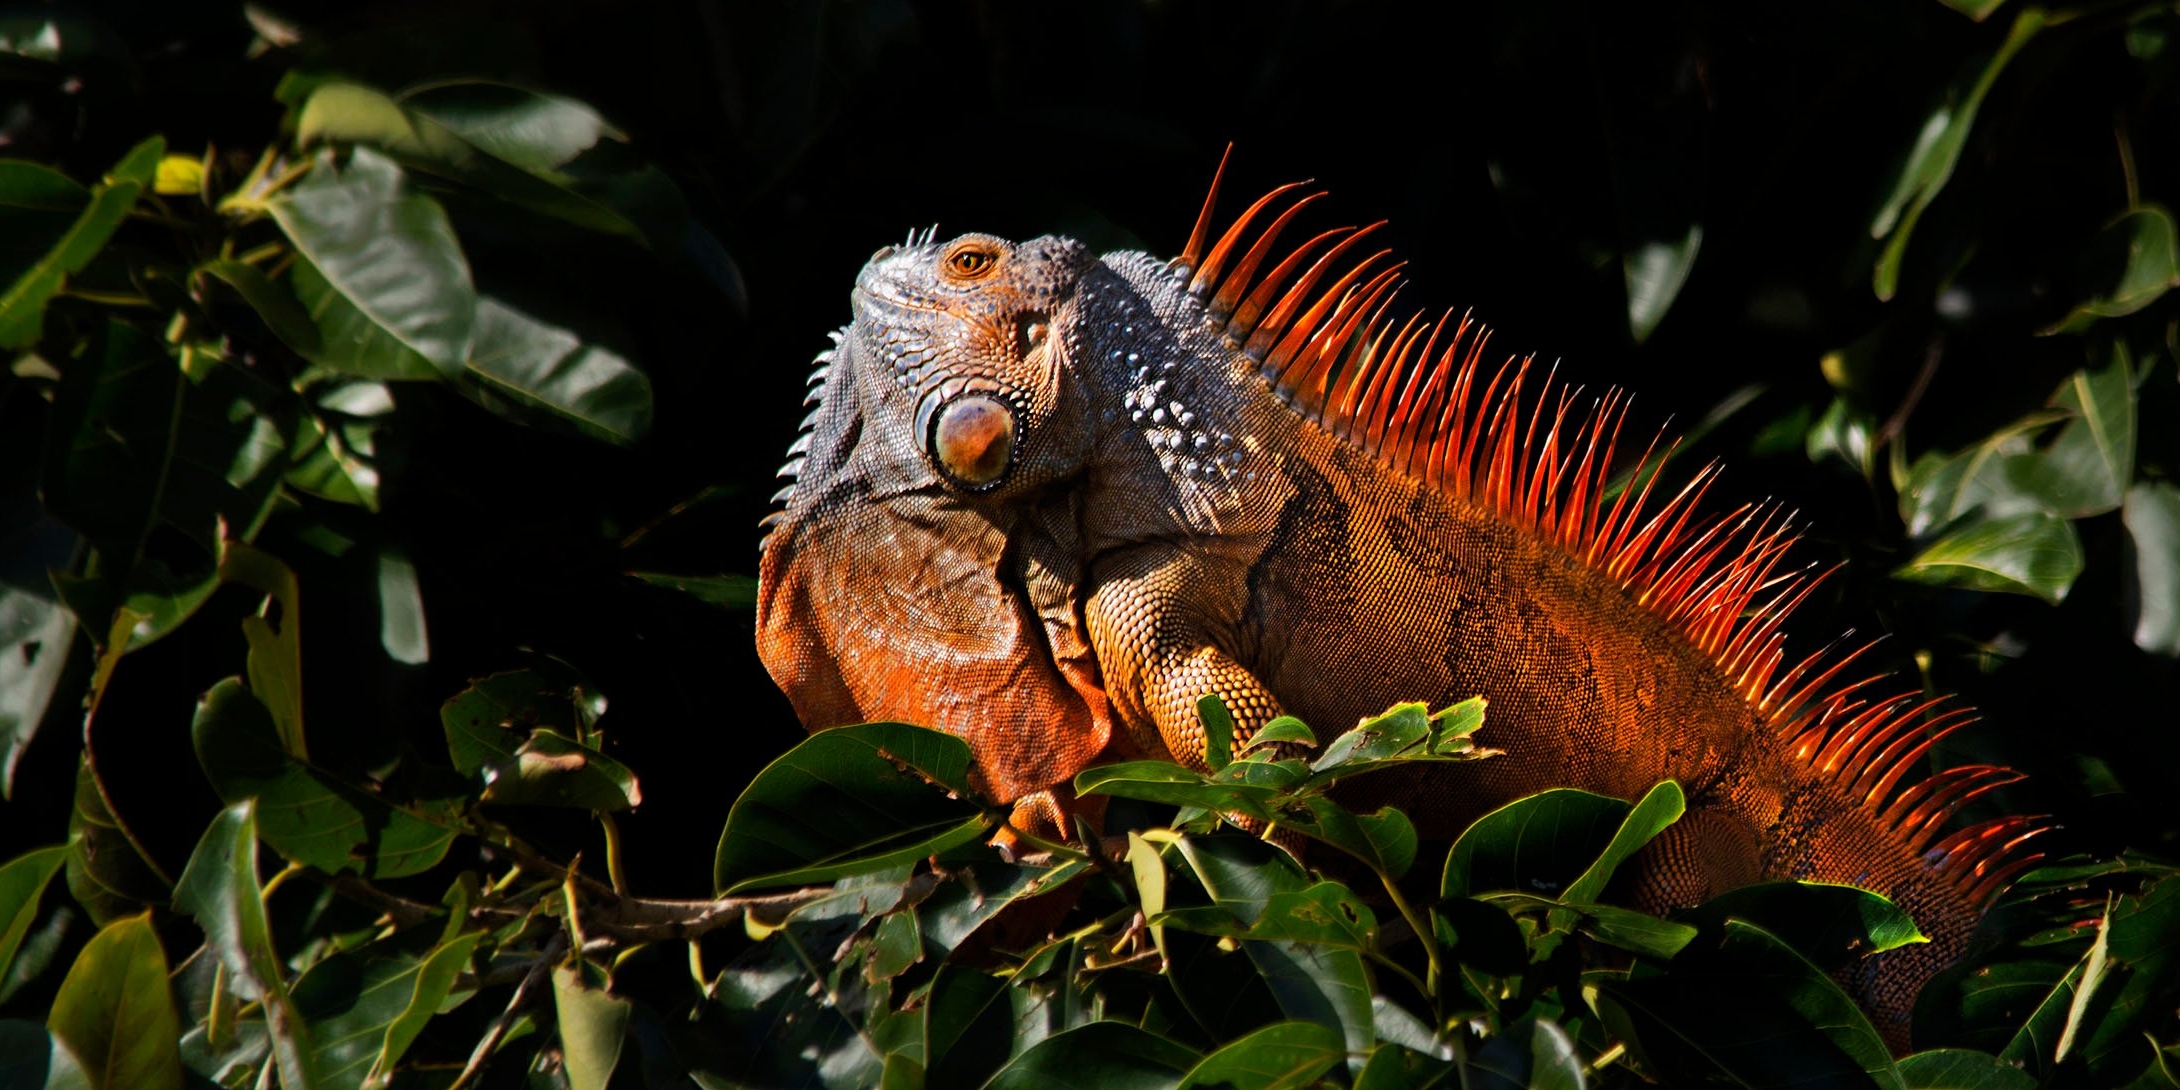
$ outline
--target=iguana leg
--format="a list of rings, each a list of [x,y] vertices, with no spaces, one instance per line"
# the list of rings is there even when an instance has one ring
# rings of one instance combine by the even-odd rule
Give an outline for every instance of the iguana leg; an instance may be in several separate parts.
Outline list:
[[[1177,589],[1200,590],[1219,581],[1210,573],[1166,568],[1135,572],[1123,561],[1118,576],[1101,583],[1084,610],[1115,712],[1135,748],[1149,756],[1163,755],[1199,771],[1209,770],[1204,756],[1205,735],[1196,704],[1207,692],[1220,694],[1234,719],[1236,748],[1283,711],[1278,700],[1260,680],[1220,645],[1211,625],[1197,619],[1203,602],[1182,601]]]

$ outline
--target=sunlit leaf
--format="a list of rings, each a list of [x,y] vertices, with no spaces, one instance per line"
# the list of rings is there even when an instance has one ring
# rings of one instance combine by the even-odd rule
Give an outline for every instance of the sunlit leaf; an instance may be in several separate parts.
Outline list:
[[[0,980],[6,980],[10,968],[37,913],[44,892],[54,875],[61,870],[69,854],[67,846],[56,846],[28,852],[0,865]]]
[[[2070,521],[2053,514],[2034,513],[2005,518],[1975,521],[1941,537],[1893,573],[1895,577],[1913,582],[1975,590],[2031,595],[2055,604],[2062,600],[2083,568],[2084,560],[2079,539]]]
[[[2123,346],[2115,344],[2111,361],[2099,367],[2076,372],[2052,395],[2052,407],[2072,415],[2048,447],[2034,461],[2026,480],[2054,512],[2074,519],[2092,516],[2119,508],[2133,479],[2136,442],[2136,401],[2129,357]]]
[[[2089,252],[2109,268],[2103,271],[2106,283],[2096,296],[2076,306],[2069,316],[2047,332],[2079,332],[2100,318],[2123,316],[2141,310],[2180,282],[2180,234],[2169,211],[2155,204],[2133,208],[2108,226]]]
[[[1896,291],[1907,244],[1923,212],[1945,187],[1960,159],[1982,103],[2002,71],[2023,46],[2047,25],[2044,10],[2033,6],[2021,9],[2002,44],[1965,87],[1951,89],[1947,100],[1927,117],[1892,189],[1874,217],[1870,233],[1872,238],[1887,240],[1873,272],[1873,287],[1878,299],[1891,299]]]
[[[731,809],[715,855],[714,882],[723,893],[765,886],[802,884],[881,869],[964,844],[989,833],[997,822],[970,798],[968,745],[956,736],[900,724],[878,723],[819,731],[763,769]]]
[[[169,897],[168,879],[146,856],[108,806],[89,759],[79,760],[69,831],[69,855],[66,865],[66,880],[70,893],[100,925],[138,910],[143,905],[164,903]]]
[[[1761,927],[1816,964],[1830,970],[1848,959],[1927,941],[1906,911],[1882,895],[1845,885],[1788,881],[1746,886],[1717,895],[1684,917],[1708,929],[1720,927],[1727,918],[1740,918]]]
[[[1172,1090],[1199,1060],[1196,1053],[1172,1041],[1123,1022],[1100,1021],[1052,1035],[1005,1066],[985,1086],[985,1090],[1041,1090],[1068,1085],[1126,1090]]]
[[[1629,330],[1637,344],[1646,341],[1662,319],[1685,283],[1702,243],[1703,229],[1701,223],[1689,223],[1685,233],[1677,238],[1648,241],[1624,252],[1621,259],[1626,289]]]
[[[0,532],[0,797],[12,796],[16,764],[48,714],[67,665],[76,631],[75,620],[43,577],[47,564],[57,561],[64,564],[74,536],[48,522],[19,532]]]
[[[1513,802],[1480,818],[1461,834],[1448,855],[1442,879],[1441,896],[1458,897],[1489,890],[1509,890],[1555,897],[1584,873],[1612,841],[1632,807],[1624,801],[1573,789],[1554,789]]]
[[[1528,1017],[1509,1025],[1478,1051],[1470,1061],[1468,1085],[1472,1090],[1583,1090],[1586,1084],[1583,1061],[1567,1031],[1549,1019]]]
[[[25,270],[0,269],[14,275],[13,283],[0,293],[0,348],[20,348],[39,338],[45,303],[60,289],[66,277],[82,269],[104,247],[144,189],[149,186],[165,149],[164,138],[153,136],[131,149],[89,196],[66,231]],[[19,208],[48,209],[62,191],[44,172],[14,168],[0,173],[0,202]]]
[[[2129,489],[2121,514],[2132,548],[2135,578],[2132,588],[2133,637],[2137,646],[2149,653],[2180,657],[2180,488],[2165,482],[2144,482]]]
[[[456,833],[338,781],[290,754],[282,745],[266,707],[235,678],[227,678],[203,696],[192,724],[192,740],[200,765],[222,799],[233,804],[255,798],[257,831],[280,855],[330,873],[356,872],[373,877],[396,877],[425,871],[444,857]]]
[[[48,1017],[48,1028],[82,1061],[92,1086],[117,1090],[181,1090],[183,1075],[176,1046],[180,1024],[167,984],[168,965],[148,914],[122,918],[106,926],[84,946],[56,995]]]
[[[60,1041],[54,1038],[45,1027],[35,1022],[12,1019],[0,1020],[0,1087],[13,1090],[94,1090],[95,1086],[80,1060]]]
[[[2036,1079],[2018,1067],[1989,1054],[1967,1049],[1938,1049],[1913,1054],[1899,1059],[1897,1067],[1908,1090],[2035,1090]]]
[[[1308,1022],[1284,1022],[1268,1026],[1235,1040],[1207,1055],[1192,1068],[1179,1084],[1182,1089],[1224,1087],[1234,1090],[1294,1090],[1315,1085],[1317,1078],[1345,1059],[1346,1047],[1338,1034],[1323,1026]]]
[[[315,1053],[310,1029],[293,1008],[280,959],[273,945],[256,864],[257,836],[254,802],[246,800],[222,810],[200,840],[174,891],[174,909],[197,920],[220,960],[237,995],[262,1002],[284,1088],[310,1090],[318,1085],[311,1060]]]
[[[1591,902],[1599,900],[1617,867],[1682,816],[1686,808],[1685,797],[1677,782],[1666,780],[1652,787],[1625,817],[1604,850],[1562,894],[1564,899],[1574,902]]]
[[[507,761],[486,766],[481,774],[484,781],[483,800],[495,803],[564,806],[600,811],[619,811],[639,805],[643,797],[636,776],[624,765],[594,748],[545,728],[537,728],[518,744]]]
[[[547,177],[556,177],[558,169],[604,140],[624,142],[627,137],[586,104],[566,97],[503,84],[477,81],[439,83],[406,92],[399,98],[402,106],[439,122],[474,147],[508,163]]]
[[[442,208],[430,197],[409,192],[400,167],[373,151],[358,148],[342,168],[323,156],[309,176],[269,207],[298,254],[292,275],[295,292],[319,328],[321,347],[315,361],[344,373],[387,380],[460,376],[470,351],[478,304],[466,258]]]
[[[651,381],[622,355],[567,328],[549,323],[490,295],[478,298],[472,342],[463,360],[458,387],[490,409],[510,408],[518,419],[535,420],[538,414],[590,437],[618,445],[631,444],[649,431],[653,409]]]
[[[583,978],[582,966],[562,966],[553,971],[553,993],[568,1082],[571,1090],[603,1090],[620,1059],[632,1008],[628,1000],[614,996]]]

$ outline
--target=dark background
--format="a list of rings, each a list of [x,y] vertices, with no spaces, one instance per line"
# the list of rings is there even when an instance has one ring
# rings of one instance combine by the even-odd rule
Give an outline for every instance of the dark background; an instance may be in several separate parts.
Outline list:
[[[248,57],[254,33],[238,5],[109,3],[79,8],[113,43],[64,85],[6,84],[1,150],[92,177],[149,131],[179,150],[261,148],[281,124],[272,86],[291,67],[337,71],[390,90],[450,75],[504,79],[590,101],[676,179],[733,264],[708,278],[664,260],[583,281],[627,325],[658,396],[653,433],[629,450],[528,432],[437,389],[404,387],[385,459],[384,515],[328,514],[409,550],[423,579],[433,658],[404,668],[379,653],[369,579],[271,525],[261,542],[302,572],[313,739],[343,737],[359,767],[436,750],[435,706],[471,678],[547,653],[585,670],[613,700],[605,726],[647,800],[623,825],[637,893],[707,895],[712,844],[739,785],[801,733],[751,648],[751,614],[632,581],[627,570],[750,574],[774,471],[795,430],[808,362],[847,315],[847,287],[865,255],[914,228],[1080,236],[1096,247],[1178,252],[1222,148],[1234,144],[1227,208],[1281,182],[1312,176],[1335,195],[1319,226],[1387,218],[1417,305],[1474,307],[1506,351],[1534,351],[1575,383],[1637,390],[1637,423],[1688,425],[1732,405],[1681,464],[1728,463],[1715,504],[1782,496],[1811,526],[1806,562],[1846,565],[1800,613],[1797,648],[1812,651],[1844,630],[1891,635],[1873,659],[1966,695],[1988,722],[1945,759],[2000,758],[2036,773],[2005,804],[2060,815],[2070,851],[2169,850],[2179,828],[2173,663],[2135,649],[2127,609],[2132,559],[2116,513],[2082,523],[2088,566],[2065,603],[1911,586],[1886,575],[1910,554],[1887,480],[1809,456],[1802,434],[1836,393],[1878,422],[1896,418],[1909,455],[1964,446],[2038,405],[2084,360],[2081,338],[2034,336],[2085,294],[2076,269],[2098,229],[2128,206],[2121,133],[2146,202],[2172,190],[2176,161],[2169,64],[2130,54],[2126,36],[2165,30],[2100,10],[2036,40],[1995,84],[1957,173],[1920,225],[1894,299],[1873,295],[1871,222],[1925,121],[2004,39],[2011,8],[1980,24],[1937,2],[1460,4],[1419,11],[1364,3],[507,3],[267,4],[309,35],[297,46]],[[124,815],[175,870],[217,803],[188,753],[189,700],[239,662],[238,619],[255,597],[231,588],[176,637],[125,659],[111,710]],[[38,736],[0,826],[8,850],[62,838],[76,743],[64,724]],[[1648,339],[1631,335],[1621,253],[1695,223],[1703,240],[1684,288]],[[2148,475],[2174,465],[2173,361],[2160,353],[2145,388],[2139,461]],[[531,252],[522,236],[464,236],[481,279],[496,265],[583,257]],[[0,427],[36,426],[36,407],[0,400]],[[1846,365],[1829,384],[1819,359],[1852,346]]]

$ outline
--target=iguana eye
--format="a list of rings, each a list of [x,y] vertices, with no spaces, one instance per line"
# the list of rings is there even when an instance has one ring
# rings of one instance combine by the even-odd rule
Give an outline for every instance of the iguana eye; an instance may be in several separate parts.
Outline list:
[[[998,399],[983,395],[971,395],[959,398],[943,407],[931,424],[930,446],[945,474],[966,488],[979,489],[995,484],[1004,476],[1011,462],[1015,429],[1014,415],[1010,407]]]
[[[957,278],[971,280],[982,278],[994,270],[997,264],[996,255],[981,246],[971,244],[962,246],[946,256],[944,263],[947,272]]]

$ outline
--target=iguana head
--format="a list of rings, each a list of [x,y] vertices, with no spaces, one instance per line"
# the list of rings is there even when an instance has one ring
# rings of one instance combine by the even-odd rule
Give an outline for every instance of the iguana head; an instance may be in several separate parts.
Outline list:
[[[1024,549],[1015,530],[1044,505],[1067,502],[1058,484],[1079,470],[1089,442],[1078,388],[1063,380],[1066,348],[1055,331],[1074,318],[1076,283],[1095,262],[1079,243],[1050,237],[1014,244],[981,234],[938,243],[927,237],[877,251],[857,277],[852,318],[812,375],[816,403],[781,475],[792,478],[762,550],[757,644],[768,669],[810,729],[885,718],[933,726],[967,737],[991,791],[1006,800],[1063,783],[1104,749],[1111,727],[1086,643],[1070,654],[1071,615],[1038,591],[1074,582],[1071,554]]]

